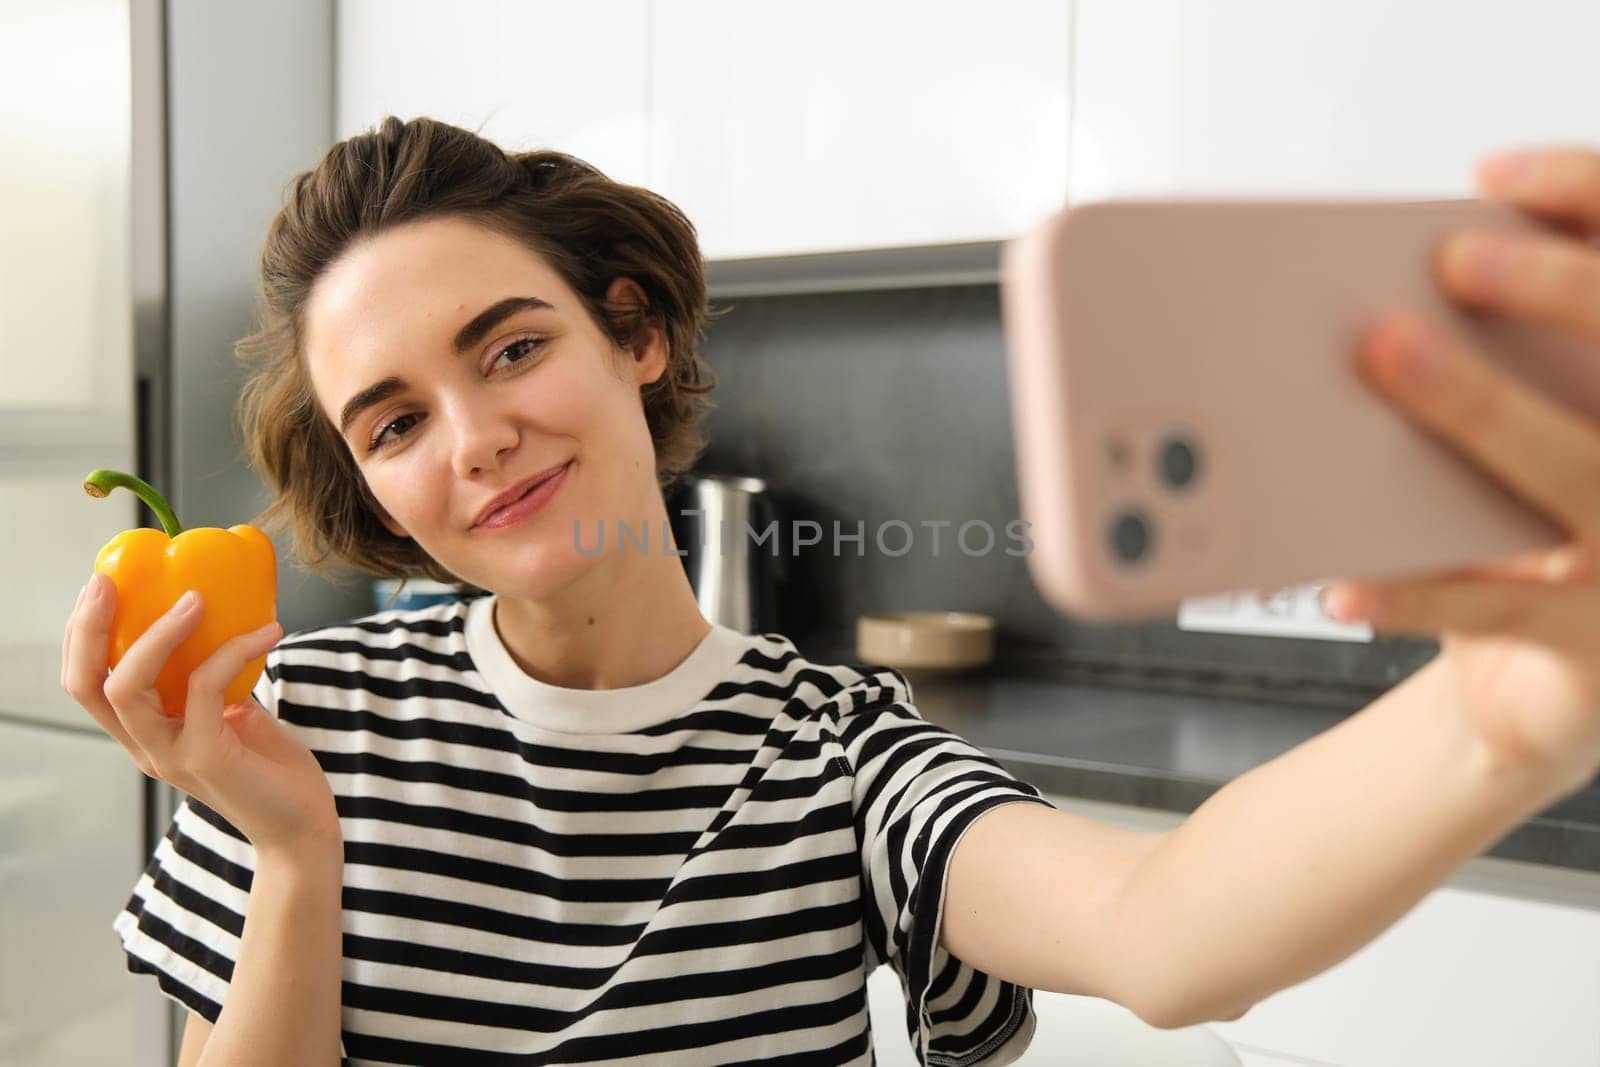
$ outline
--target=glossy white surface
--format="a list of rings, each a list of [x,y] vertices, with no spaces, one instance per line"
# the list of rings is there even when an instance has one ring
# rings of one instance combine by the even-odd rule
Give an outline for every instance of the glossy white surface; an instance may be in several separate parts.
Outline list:
[[[130,975],[112,922],[131,892],[146,859],[141,852],[143,779],[122,747],[104,737],[0,722],[0,1062],[7,1067],[80,1067],[109,1063],[151,1065],[164,1062],[166,1002],[151,980]]]
[[[135,279],[131,254],[133,141],[129,4],[124,0],[13,0],[0,8],[0,93],[15,103],[0,113],[0,298],[0,597],[0,664],[11,646],[41,647],[45,660],[57,666],[65,621],[103,543],[137,523],[136,499],[123,491],[97,501],[82,492],[81,479],[94,467],[133,469]],[[0,676],[0,709],[30,715],[31,707],[7,708],[3,696],[19,682],[5,673]],[[40,653],[30,651],[29,678],[50,667],[34,664]]]
[[[115,0],[8,0],[0,17],[0,92],[9,103],[0,113],[0,207],[0,443],[0,461],[11,441],[6,428],[22,413],[89,414],[79,427],[99,425],[102,438],[126,433],[132,350],[129,182],[131,146],[129,16],[126,3]]]
[[[699,228],[707,259],[716,259],[984,240],[1011,236],[1061,204],[1066,192],[1069,116],[1070,4],[1054,0],[1017,0],[979,11],[959,0],[823,0],[805,5],[753,4],[738,0],[668,0],[655,5],[653,42],[651,184],[682,207]]]
[[[337,137],[361,131],[391,112],[404,117],[426,114],[479,131],[507,148],[554,147],[592,161],[617,180],[643,184],[674,201],[695,224],[707,260],[984,241],[1012,236],[1064,201],[1069,143],[1070,4],[1054,0],[1016,0],[984,19],[956,0],[823,1],[803,6],[716,0],[612,0],[578,7],[485,0],[450,5],[449,18],[427,0],[348,0],[338,5]]]
[[[1472,860],[1377,938],[1324,973],[1263,1000],[1236,1022],[1209,1024],[1217,1034],[1248,1056],[1247,1067],[1281,1062],[1379,1067],[1500,1067],[1513,1063],[1536,1063],[1544,1067],[1590,1067],[1600,1061],[1600,1023],[1593,1010],[1600,986],[1600,875],[1484,857]],[[1182,815],[1046,795],[1056,806],[1131,829],[1158,832],[1180,824]]]
[[[81,587],[91,576],[99,550],[117,534],[138,526],[137,497],[121,489],[100,500],[88,497],[80,486],[89,469],[80,463],[39,454],[30,471],[0,476],[0,577],[6,608],[0,615],[0,662],[14,655],[29,657],[21,666],[24,675],[0,677],[0,709],[29,716],[34,713],[33,705],[9,706],[3,696],[17,688],[36,693],[40,682],[59,688],[60,655],[65,627]],[[107,446],[98,465],[128,470],[131,457],[123,450]]]
[[[377,124],[390,112],[404,119],[425,115],[479,132],[509,151],[549,147],[579,156],[621,182],[645,183],[648,0],[588,0],[581,4],[528,3],[523,0],[459,0],[446,6],[427,0],[342,0],[337,4],[335,136],[341,139]]]
[[[1074,201],[1136,195],[1318,195],[1434,198],[1473,195],[1471,165],[1481,154],[1504,147],[1566,141],[1600,142],[1600,65],[1593,63],[1593,43],[1600,38],[1600,5],[1533,0],[1512,10],[1496,0],[1303,0],[1289,5],[1251,0],[1077,0],[1071,194]]]

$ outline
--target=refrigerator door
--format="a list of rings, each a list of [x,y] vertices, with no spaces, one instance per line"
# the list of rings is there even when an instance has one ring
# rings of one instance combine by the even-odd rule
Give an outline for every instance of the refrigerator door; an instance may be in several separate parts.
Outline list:
[[[133,152],[132,72],[134,65],[130,0],[9,0],[0,7],[0,97],[25,104],[0,108],[0,350],[0,598],[0,707],[13,716],[72,726],[86,725],[68,702],[38,696],[58,686],[64,624],[102,546],[117,532],[139,525],[137,499],[123,491],[95,501],[80,488],[84,475],[96,467],[135,469],[135,347],[132,244]]]
[[[76,1067],[112,1063],[151,1067],[168,1063],[170,1042],[167,1003],[151,977],[130,975],[112,922],[125,903],[144,865],[144,778],[121,747],[109,738],[0,719],[0,1065],[7,1067]]]
[[[129,757],[59,686],[63,629],[100,548],[118,532],[141,524],[138,505],[126,492],[95,501],[81,491],[83,475],[100,466],[152,476],[138,454],[138,397],[162,395],[161,383],[139,373],[141,347],[151,368],[162,367],[164,191],[160,171],[164,142],[160,113],[162,5],[159,0],[8,0],[0,5],[0,94],[15,105],[0,108],[0,367],[0,643],[0,1067],[169,1063],[171,1011],[151,979],[129,975],[113,923],[147,860],[146,793],[161,799],[171,790],[149,788]]]

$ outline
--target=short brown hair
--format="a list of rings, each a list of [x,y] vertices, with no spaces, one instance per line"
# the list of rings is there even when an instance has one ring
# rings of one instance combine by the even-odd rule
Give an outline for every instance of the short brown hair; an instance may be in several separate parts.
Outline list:
[[[335,144],[313,169],[297,176],[287,189],[286,203],[271,223],[260,260],[259,330],[236,343],[235,359],[248,371],[237,408],[249,462],[271,487],[275,497],[253,524],[291,534],[293,556],[306,568],[342,585],[328,558],[375,576],[461,582],[409,538],[396,537],[378,519],[376,501],[343,439],[316,402],[303,350],[305,308],[315,281],[353,242],[405,223],[440,217],[462,217],[517,240],[550,263],[613,344],[629,348],[652,321],[662,329],[669,349],[665,373],[641,390],[644,412],[655,448],[657,481],[665,491],[706,448],[703,428],[716,378],[697,353],[701,330],[715,314],[708,307],[703,265],[693,224],[671,202],[647,189],[616,182],[582,160],[551,150],[510,153],[470,131],[425,117],[404,121],[389,115],[378,127]],[[616,277],[631,277],[645,293],[648,309],[606,303],[606,290]]]

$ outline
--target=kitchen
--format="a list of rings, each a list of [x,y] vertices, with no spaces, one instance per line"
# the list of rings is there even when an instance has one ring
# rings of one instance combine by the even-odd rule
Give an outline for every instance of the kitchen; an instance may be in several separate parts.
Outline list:
[[[7,156],[37,161],[7,170],[10,279],[0,319],[0,463],[14,606],[0,638],[0,1063],[171,1062],[176,1016],[149,982],[129,976],[110,924],[172,811],[171,792],[144,778],[58,687],[59,631],[98,548],[118,531],[148,521],[126,497],[91,502],[77,485],[96,466],[145,471],[190,525],[246,522],[268,499],[238,455],[229,347],[249,326],[257,253],[286,181],[338,140],[390,114],[431,114],[507,144],[557,146],[676,201],[699,228],[714,304],[732,309],[708,329],[705,354],[720,379],[703,470],[760,477],[792,518],[873,531],[892,521],[985,521],[998,532],[1019,515],[996,274],[998,244],[1067,201],[1142,195],[1466,196],[1475,157],[1508,144],[1599,143],[1589,52],[1600,14],[1553,0],[1521,7],[1513,24],[1491,3],[1025,2],[975,13],[952,4],[810,5],[803,15],[760,4],[631,0],[573,7],[296,0],[264,9],[178,0],[14,5],[4,16],[10,98],[41,105],[7,110]],[[1024,561],[1003,551],[886,554],[869,538],[864,553],[823,544],[792,561],[772,624],[819,662],[854,661],[858,616],[910,609],[984,613],[998,621],[994,663],[979,674],[915,684],[918,706],[1067,808],[1140,829],[1166,829],[1227,782],[1336,723],[1433,657],[1432,642],[1362,634],[1319,617],[1314,597],[1293,597],[1288,620],[1266,600],[1164,622],[1105,628],[1059,616],[1034,591]],[[1600,1034],[1591,1013],[1600,977],[1600,791],[1591,787],[1525,823],[1351,960],[1210,1030],[1245,1064],[1589,1064],[1600,1060]],[[370,582],[339,588],[284,566],[277,601],[286,633],[374,611]],[[1083,1062],[1089,1006],[1037,993],[1040,1026],[1024,1062]],[[874,976],[874,1033],[883,1062],[913,1062],[896,1019],[887,969]]]

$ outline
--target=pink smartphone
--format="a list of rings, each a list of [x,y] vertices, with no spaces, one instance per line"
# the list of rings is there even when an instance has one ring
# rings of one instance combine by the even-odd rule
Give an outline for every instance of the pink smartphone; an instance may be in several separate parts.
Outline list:
[[[1437,243],[1450,231],[1486,223],[1517,229],[1547,229],[1514,208],[1487,201],[1364,201],[1120,200],[1069,206],[1003,247],[1001,292],[1021,508],[1032,542],[1029,569],[1045,600],[1069,615],[1110,623],[1175,613],[1184,597],[1280,588],[1318,581],[1398,576],[1493,559],[1565,542],[1565,532],[1372,390],[1355,370],[1358,339],[1380,315],[1401,308],[1417,308],[1567,406],[1600,420],[1600,354],[1555,331],[1460,308],[1439,290],[1430,266]]]

